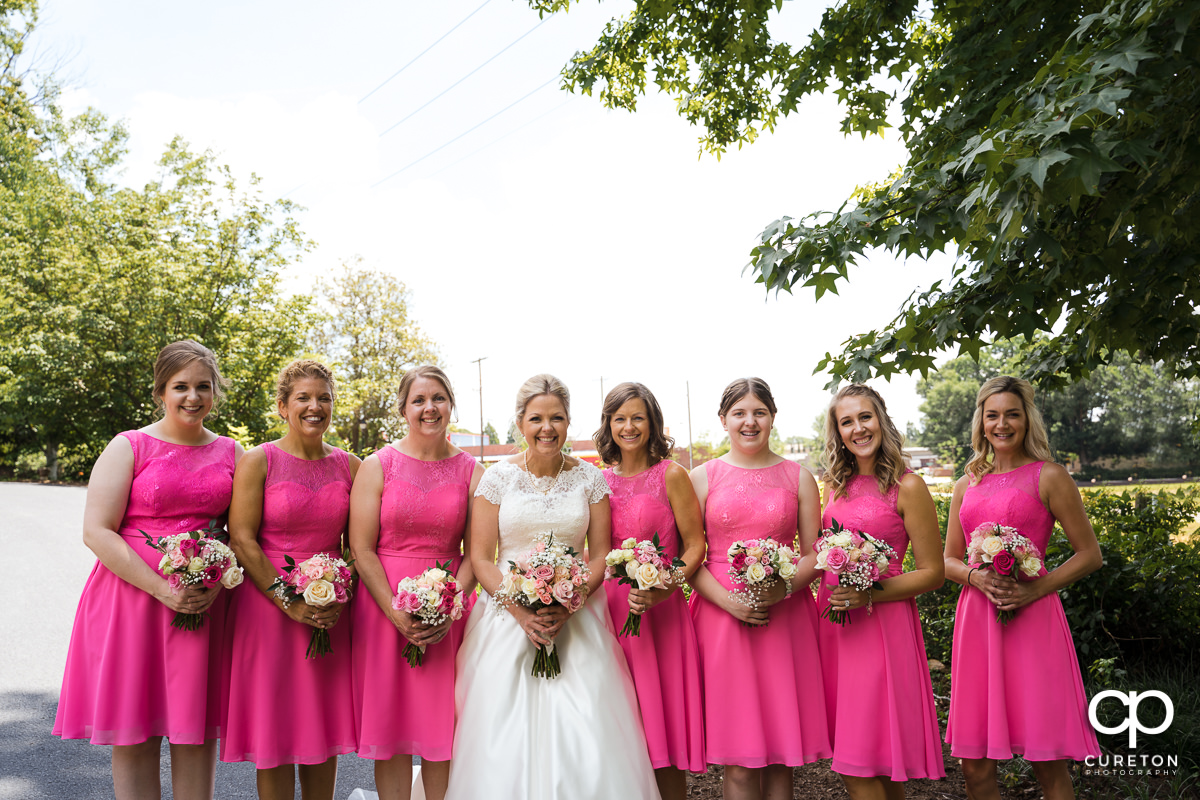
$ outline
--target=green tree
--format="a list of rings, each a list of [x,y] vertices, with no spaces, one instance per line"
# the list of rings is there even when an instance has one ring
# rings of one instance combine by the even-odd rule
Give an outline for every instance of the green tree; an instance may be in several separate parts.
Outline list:
[[[317,292],[326,315],[312,334],[311,348],[329,361],[339,382],[333,427],[354,453],[368,453],[404,434],[405,422],[396,412],[396,394],[401,377],[410,367],[439,363],[435,347],[410,318],[408,310],[408,290],[402,282],[384,272],[363,267],[361,258],[343,264],[342,272],[330,280],[319,282]]]
[[[1081,377],[1123,351],[1147,362],[1163,361],[1179,377],[1200,375],[1200,282],[1196,276],[1200,216],[1192,208],[1200,175],[1200,138],[1194,133],[1200,96],[1199,0],[1078,0],[1048,4],[1039,0],[848,0],[830,8],[804,45],[772,40],[769,27],[783,0],[719,0],[705,3],[638,0],[631,14],[610,24],[592,49],[577,54],[564,70],[565,87],[599,95],[608,106],[633,110],[649,79],[675,98],[680,113],[704,129],[702,146],[718,154],[730,144],[747,144],[796,109],[802,97],[832,89],[846,108],[843,132],[879,133],[893,111],[910,158],[897,171],[855,194],[837,212],[779,219],[766,228],[749,264],[756,279],[775,291],[811,286],[817,299],[849,278],[851,268],[873,247],[906,257],[949,251],[958,259],[951,279],[912,296],[891,323],[853,337],[818,364],[837,380],[929,370],[937,353],[954,346],[974,355],[987,340],[1045,333],[1045,341],[1021,355],[1025,374],[1054,386]],[[565,10],[571,0],[530,0],[541,13]]]
[[[36,92],[37,110],[25,88],[29,78],[11,72],[21,41],[11,36],[16,12],[33,4],[7,4],[0,33],[4,110],[0,131],[0,220],[0,438],[6,463],[34,449],[42,451],[53,478],[62,454],[72,470],[84,468],[117,431],[146,424],[153,416],[150,388],[153,359],[164,343],[181,338],[194,338],[214,349],[232,383],[228,403],[212,423],[215,430],[258,439],[267,429],[264,403],[279,363],[297,351],[303,338],[307,298],[282,299],[277,289],[278,272],[305,248],[286,202],[265,202],[259,197],[252,178],[250,192],[239,191],[227,168],[218,167],[210,153],[193,154],[181,140],[172,141],[161,161],[159,177],[139,191],[118,186],[111,177],[125,158],[126,131],[95,110],[64,120],[55,103],[55,87],[48,78]]]
[[[492,423],[488,422],[485,426],[484,433],[488,437],[488,444],[500,444],[501,440]]]

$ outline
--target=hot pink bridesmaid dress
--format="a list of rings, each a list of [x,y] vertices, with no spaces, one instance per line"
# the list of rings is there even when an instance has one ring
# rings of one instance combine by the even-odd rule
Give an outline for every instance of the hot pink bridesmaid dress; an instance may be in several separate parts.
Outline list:
[[[698,649],[694,628],[682,592],[677,590],[642,616],[640,636],[618,636],[634,682],[653,768],[672,767],[698,772],[705,771],[702,704]],[[665,474],[672,462],[664,460],[635,476],[624,478],[607,469],[603,474],[612,491],[612,547],[617,548],[626,538],[649,539],[656,533],[667,555],[672,558],[680,553],[680,539],[667,493]],[[628,597],[632,587],[608,580],[606,584],[608,607],[617,630],[621,629],[629,612]]]
[[[259,770],[287,764],[318,764],[356,748],[351,686],[352,617],[346,612],[329,632],[333,652],[312,660],[305,657],[314,628],[291,619],[267,595],[247,581],[230,604],[231,646],[225,732],[221,747],[222,762],[252,761]],[[287,554],[298,563],[319,552],[339,557],[348,516],[351,475],[348,454],[340,449],[314,461],[294,457],[271,443],[262,444],[268,463],[258,541],[265,555],[282,575]]]
[[[800,585],[791,597],[771,607],[768,625],[749,627],[694,592],[691,607],[699,646],[705,710],[705,745],[707,762],[757,768],[775,764],[795,766],[831,756],[817,633],[817,613],[812,594]],[[740,589],[728,574],[727,550],[733,541],[769,537],[793,546],[798,524],[798,486],[801,466],[787,460],[762,469],[742,469],[716,459],[705,464],[709,485],[704,511],[708,550],[706,565],[713,577],[727,589]]]
[[[203,627],[194,632],[171,627],[175,613],[149,594],[118,577],[97,560],[82,593],[72,633],[53,733],[65,739],[90,739],[93,744],[133,745],[159,735],[176,744],[201,744],[220,735],[220,679],[228,592],[220,590]],[[229,506],[237,445],[224,436],[204,446],[173,445],[136,430],[118,434],[129,441],[135,459],[128,503],[118,533],[135,552],[156,570],[162,554],[149,547],[139,529],[157,537],[205,528],[214,517],[223,523]]]
[[[954,757],[1003,760],[1019,753],[1032,762],[1100,756],[1099,746],[1088,720],[1086,699],[1073,641],[1058,594],[1053,592],[1018,610],[1015,618],[1005,626],[995,620],[995,609],[980,590],[964,585],[957,605],[952,654],[952,691],[946,738]],[[1044,554],[1055,520],[1040,500],[1039,480],[1045,462],[1034,462],[1002,474],[989,474],[966,489],[960,508],[960,522],[969,545],[971,532],[987,521],[1016,528]]]
[[[862,608],[849,611],[849,624],[842,626],[823,618],[818,626],[827,706],[833,740],[833,770],[844,775],[863,777],[881,776],[898,782],[914,778],[944,778],[941,742],[923,636],[915,598],[874,604],[871,614]],[[827,503],[822,526],[828,528],[835,519],[848,529],[865,532],[891,545],[897,554],[881,580],[899,575],[910,541],[897,508],[899,484],[882,494],[873,475],[856,475],[847,484],[847,494]],[[837,585],[837,576],[825,572],[818,597],[818,608],[825,608],[830,593]]]
[[[450,760],[454,731],[455,661],[468,617],[453,623],[446,638],[427,647],[422,666],[411,668],[402,653],[407,643],[368,592],[354,604],[354,701],[358,730],[358,755],[372,759],[387,759],[399,754],[414,754],[431,761]],[[440,461],[420,461],[388,445],[377,452],[384,478],[377,552],[393,592],[401,579],[419,574],[437,563],[449,562],[453,572],[462,564],[461,548],[467,520],[470,483],[476,461],[466,451]],[[473,593],[465,605],[468,613],[473,604]]]

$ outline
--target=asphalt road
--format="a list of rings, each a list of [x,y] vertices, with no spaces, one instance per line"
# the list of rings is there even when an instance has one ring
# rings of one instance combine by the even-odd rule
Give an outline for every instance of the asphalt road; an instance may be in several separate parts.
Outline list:
[[[33,800],[43,798],[86,800],[112,797],[110,748],[81,741],[64,741],[51,735],[73,619],[80,592],[96,560],[80,539],[85,492],[83,488],[0,482],[0,564],[9,564],[0,580],[0,666],[0,800]],[[254,766],[218,763],[215,798],[256,798]],[[352,755],[340,757],[336,798],[346,800],[357,786],[373,789],[373,762]],[[171,798],[169,766],[165,743],[162,764],[163,798]]]

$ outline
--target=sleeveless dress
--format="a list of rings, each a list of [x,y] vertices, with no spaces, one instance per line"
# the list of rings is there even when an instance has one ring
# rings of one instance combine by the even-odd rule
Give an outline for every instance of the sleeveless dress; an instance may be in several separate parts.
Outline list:
[[[118,577],[97,560],[84,588],[74,623],[53,734],[66,739],[90,739],[93,744],[133,745],[159,735],[176,744],[199,744],[220,736],[220,682],[228,591],[219,591],[202,628],[193,632],[171,627],[175,613],[149,594]],[[156,538],[205,528],[213,518],[224,524],[230,500],[237,445],[225,436],[200,447],[167,443],[138,430],[118,434],[129,441],[134,456],[133,479],[119,535],[156,572],[162,554],[148,546],[139,529]]]
[[[706,757],[709,763],[759,768],[775,764],[796,766],[831,756],[817,636],[817,614],[814,599],[805,586],[797,586],[793,596],[771,607],[769,624],[749,627],[694,592],[690,601],[699,646],[704,695]],[[794,546],[798,524],[798,484],[801,466],[787,460],[762,469],[743,469],[715,459],[704,464],[709,482],[704,512],[708,549],[706,566],[717,581],[728,590],[740,588],[728,574],[727,550],[734,541],[767,537]]]
[[[287,764],[318,764],[356,748],[351,682],[352,618],[346,612],[329,632],[332,652],[316,659],[305,659],[313,627],[292,620],[265,594],[249,582],[229,606],[232,634],[225,736],[220,747],[222,762],[252,761],[259,770]],[[268,463],[258,541],[268,559],[282,575],[287,554],[298,563],[320,552],[338,557],[348,515],[351,475],[348,453],[338,449],[321,459],[309,461],[291,455],[271,443],[262,444]]]
[[[383,760],[398,754],[414,754],[431,761],[450,760],[454,730],[454,662],[466,625],[465,619],[452,623],[449,633],[441,642],[428,646],[421,667],[410,668],[403,654],[406,641],[366,590],[352,607],[354,618],[354,705],[358,728],[358,755]],[[443,460],[426,462],[406,455],[390,445],[376,452],[384,476],[377,551],[393,593],[402,578],[415,576],[438,563],[449,561],[453,573],[462,563],[461,547],[467,519],[470,483],[476,461],[465,451]]]
[[[1018,610],[1006,627],[995,620],[995,608],[978,588],[963,586],[957,606],[952,648],[952,693],[946,737],[954,757],[1003,760],[1021,754],[1029,761],[1074,760],[1101,755],[1096,738],[1088,720],[1087,703],[1072,638],[1058,593],[1051,593]],[[1017,528],[1043,555],[1056,520],[1040,500],[1039,481],[1045,462],[1033,462],[1003,474],[989,474],[965,490],[960,508],[960,521],[968,543],[972,532],[987,521]]]
[[[641,635],[617,637],[632,675],[653,768],[671,767],[704,773],[703,714],[698,651],[694,629],[682,591],[677,591],[642,615]],[[681,543],[666,488],[666,471],[673,462],[665,459],[634,477],[624,478],[607,469],[602,473],[612,492],[612,548],[617,548],[627,538],[650,539],[656,532],[666,554],[672,558],[679,554]],[[629,612],[628,597],[632,587],[607,580],[608,607],[615,627],[622,626]]]
[[[485,591],[470,615],[458,659],[458,675],[455,689],[457,721],[447,800],[476,800],[487,797],[521,798],[525,800],[639,800],[660,797],[638,717],[636,695],[610,620],[603,585],[561,629],[555,641],[563,672],[553,680],[530,675],[536,651],[513,616],[495,605]],[[569,542],[582,556],[591,503],[600,502],[610,491],[599,470],[584,461],[560,474],[556,482],[549,478],[539,480],[547,495],[533,488],[525,471],[505,461],[488,469],[475,492],[499,507],[499,564],[527,555],[537,535],[551,530],[557,540]]]
[[[862,777],[882,776],[893,781],[945,777],[941,742],[923,636],[915,598],[875,603],[870,614],[863,607],[849,611],[849,624],[842,626],[822,618],[819,629],[826,701],[834,743],[832,770],[841,774]],[[900,487],[897,483],[882,495],[874,475],[855,475],[849,480],[847,494],[828,503],[822,520],[826,529],[834,519],[849,529],[868,533],[892,546],[897,554],[881,580],[899,576],[910,541],[897,508]],[[837,576],[824,571],[817,606],[823,609],[837,582]]]

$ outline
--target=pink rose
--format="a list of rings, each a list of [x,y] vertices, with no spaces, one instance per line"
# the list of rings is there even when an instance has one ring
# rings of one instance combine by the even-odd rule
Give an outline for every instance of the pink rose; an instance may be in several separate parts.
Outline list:
[[[742,571],[746,566],[746,556],[740,553],[734,557],[731,562],[731,566],[737,571]]]
[[[352,577],[351,571],[346,567],[340,567],[338,570],[339,577],[341,581],[348,584],[351,581]]]
[[[404,611],[410,614],[414,614],[420,610],[422,605],[420,598],[414,593],[406,592],[401,600],[401,606]]]
[[[202,578],[203,584],[206,588],[210,588],[220,583],[222,576],[222,572],[219,566],[215,565],[211,565],[204,570]]]
[[[569,604],[570,599],[574,593],[574,585],[569,581],[562,581],[555,584],[553,588],[553,594],[555,599],[561,604],[565,606]]]
[[[543,581],[552,581],[556,575],[553,567],[549,565],[540,565],[533,570],[533,578]]]
[[[189,558],[196,554],[198,548],[196,540],[189,538],[184,538],[179,543],[179,551],[189,557]]]
[[[580,586],[584,584],[586,580],[582,573],[577,573],[572,576],[571,580],[572,584],[576,586]]]
[[[456,621],[460,620],[463,614],[463,610],[461,606],[454,606],[449,613],[451,620]]]
[[[826,556],[826,564],[830,570],[837,572],[845,568],[849,561],[848,555],[841,547],[835,547],[828,550]]]
[[[334,588],[335,600],[338,603],[345,603],[350,599],[345,585],[339,582],[333,584]]]
[[[320,559],[313,558],[303,563],[300,568],[303,575],[312,580],[319,579],[323,577],[326,570],[324,565]]]
[[[572,613],[577,612],[584,604],[584,597],[582,593],[575,593],[568,601],[566,605],[567,609]]]
[[[304,590],[313,579],[310,578],[302,572],[297,572],[292,574],[295,576],[294,584],[299,590]]]
[[[1012,574],[1015,566],[1015,559],[1011,553],[1006,550],[1002,550],[993,557],[992,565],[996,572],[1001,575],[1008,576]]]
[[[636,558],[639,563],[649,563],[651,560],[651,556],[644,552],[639,552]]]
[[[538,600],[544,605],[548,606],[552,604],[554,600],[553,595],[549,589],[542,588],[537,591]]]
[[[170,565],[176,569],[182,569],[186,567],[190,560],[185,554],[178,550],[175,551],[170,558]]]
[[[169,587],[172,593],[178,593],[182,588],[182,576],[178,573],[173,573],[167,577]]]
[[[448,614],[454,609],[454,598],[452,594],[448,596],[443,596],[439,605],[438,608],[439,613],[444,614]]]

